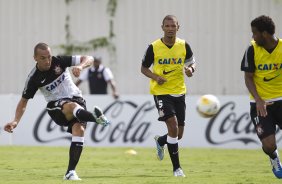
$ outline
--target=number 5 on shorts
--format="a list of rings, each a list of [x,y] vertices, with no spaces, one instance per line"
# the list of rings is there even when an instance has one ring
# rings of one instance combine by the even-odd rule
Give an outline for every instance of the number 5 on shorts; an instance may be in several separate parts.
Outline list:
[[[163,105],[163,101],[161,100],[159,100],[158,103],[159,109],[162,109]]]

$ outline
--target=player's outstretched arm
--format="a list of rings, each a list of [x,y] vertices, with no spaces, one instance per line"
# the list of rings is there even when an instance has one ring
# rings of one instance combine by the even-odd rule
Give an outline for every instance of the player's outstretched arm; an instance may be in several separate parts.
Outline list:
[[[27,105],[28,99],[22,98],[21,98],[17,106],[15,114],[14,120],[8,123],[4,126],[4,130],[10,133],[14,132],[13,131],[17,126],[21,118],[25,111]]]
[[[75,77],[79,77],[80,73],[83,69],[88,67],[92,65],[93,65],[94,59],[92,56],[82,56],[80,60],[80,61],[79,65],[75,66],[72,67],[72,72]]]

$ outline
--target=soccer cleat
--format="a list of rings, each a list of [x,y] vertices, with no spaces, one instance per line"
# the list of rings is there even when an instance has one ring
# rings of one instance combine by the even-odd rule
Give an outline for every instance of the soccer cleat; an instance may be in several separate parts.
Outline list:
[[[156,153],[157,157],[159,160],[163,160],[164,156],[164,152],[165,152],[164,146],[160,146],[160,144],[158,142],[159,136],[155,136],[154,138],[156,143],[156,148],[157,152]]]
[[[186,177],[182,169],[180,168],[177,169],[173,172],[175,177]]]
[[[272,169],[273,172],[276,177],[280,179],[282,178],[282,168],[281,163],[279,159],[279,157],[278,157],[274,159],[271,159],[270,157],[270,161],[273,168]]]
[[[95,119],[97,124],[100,124],[104,126],[104,127],[110,124],[111,122],[108,120],[107,119],[100,108],[96,106],[95,106],[93,111],[93,115]]]
[[[78,176],[75,170],[73,170],[69,171],[64,177],[64,180],[81,180]]]

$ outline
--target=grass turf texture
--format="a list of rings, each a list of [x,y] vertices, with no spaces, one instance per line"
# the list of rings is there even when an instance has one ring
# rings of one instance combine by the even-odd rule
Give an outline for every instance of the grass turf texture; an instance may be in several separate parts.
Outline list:
[[[64,174],[66,170],[68,159],[68,147],[31,147],[9,146],[0,146],[0,168],[1,184],[39,184],[75,183],[92,184],[160,184],[169,183],[173,184],[177,183],[200,184],[270,184],[281,183],[282,181],[274,177],[268,159],[261,150],[211,149],[180,148],[181,160],[182,166],[187,178],[177,178],[173,176],[171,163],[167,151],[163,161],[157,161],[154,148],[135,148],[137,155],[131,155],[125,154],[125,151],[132,148],[101,148],[85,147],[79,163],[76,170],[82,181],[66,181],[62,180]]]

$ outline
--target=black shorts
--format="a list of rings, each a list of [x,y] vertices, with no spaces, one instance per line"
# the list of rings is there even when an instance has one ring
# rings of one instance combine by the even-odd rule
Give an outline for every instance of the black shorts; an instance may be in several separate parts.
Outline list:
[[[68,121],[62,111],[63,105],[66,103],[70,102],[74,102],[78,104],[84,108],[86,111],[86,102],[83,98],[79,97],[75,97],[71,98],[66,98],[60,99],[56,101],[52,101],[47,104],[47,108],[48,113],[52,119],[55,123],[61,126],[66,126],[68,127],[67,132],[72,133],[72,127],[74,124],[75,123],[79,122],[85,126],[86,127],[87,122],[81,122],[76,118],[74,117],[72,120]]]
[[[156,95],[158,96],[154,96],[154,99],[156,107],[158,110],[159,116],[158,120],[161,121],[165,121],[169,118],[175,116],[177,117],[179,127],[180,126],[184,126],[185,124],[185,116],[186,106],[185,99],[185,95],[179,97],[175,97],[170,95]]]
[[[275,101],[272,105],[268,105],[267,107],[267,111],[268,115],[266,117],[258,116],[257,117],[256,105],[255,103],[251,103],[250,106],[250,112],[251,118],[256,130],[256,132],[260,140],[268,136],[276,133],[276,126],[277,124],[280,129],[282,128],[282,102],[281,100],[279,101]]]

